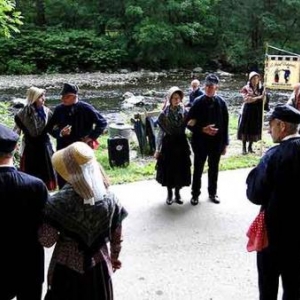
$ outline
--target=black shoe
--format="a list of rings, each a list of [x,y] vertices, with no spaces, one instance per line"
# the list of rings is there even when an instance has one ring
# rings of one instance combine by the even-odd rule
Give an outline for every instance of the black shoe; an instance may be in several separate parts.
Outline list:
[[[219,204],[220,202],[220,200],[218,196],[216,195],[209,195],[209,197],[210,201],[216,204]]]
[[[245,149],[242,150],[242,155],[247,155],[247,150]]]
[[[255,153],[255,151],[251,148],[249,148],[248,151],[250,153]]]
[[[175,189],[175,202],[178,204],[182,205],[183,204],[183,200],[182,202],[180,194],[180,189],[176,188]]]
[[[199,198],[197,197],[192,197],[190,203],[191,201],[191,205],[195,206],[198,205],[199,201]]]
[[[176,203],[182,205],[183,203],[183,202],[180,197],[178,199],[176,196],[175,201]]]
[[[172,197],[167,197],[166,202],[167,205],[172,205],[173,201]]]

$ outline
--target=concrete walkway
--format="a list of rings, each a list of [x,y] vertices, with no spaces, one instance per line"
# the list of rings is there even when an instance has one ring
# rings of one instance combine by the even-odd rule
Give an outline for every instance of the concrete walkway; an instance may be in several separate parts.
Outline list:
[[[204,173],[202,193],[199,205],[194,207],[190,205],[190,187],[182,190],[183,205],[174,204],[170,206],[165,205],[166,190],[153,180],[113,186],[111,187],[129,213],[123,224],[124,240],[120,258],[124,266],[113,275],[114,288],[116,300],[253,300],[258,299],[256,264],[256,254],[246,252],[247,239],[245,234],[250,224],[258,212],[259,208],[248,201],[245,194],[246,187],[245,182],[249,169],[221,172],[219,176],[219,185],[218,194],[222,203],[218,205],[209,202],[207,191],[207,177]],[[51,249],[46,252],[46,258],[49,262]]]

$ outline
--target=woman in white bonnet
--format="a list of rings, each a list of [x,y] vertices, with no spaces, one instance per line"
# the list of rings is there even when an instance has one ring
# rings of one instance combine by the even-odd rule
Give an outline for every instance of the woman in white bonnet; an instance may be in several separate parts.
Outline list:
[[[180,193],[181,188],[185,186],[189,186],[191,182],[191,172],[190,147],[185,133],[186,125],[186,119],[187,111],[182,102],[184,95],[183,91],[175,86],[168,89],[166,106],[159,115],[157,120],[159,127],[156,140],[156,150],[153,156],[157,159],[156,170],[156,181],[167,188],[167,195],[166,204],[170,205],[174,202],[178,204],[183,204]],[[173,189],[175,196],[173,200]]]
[[[56,176],[51,163],[51,158],[53,151],[49,136],[45,131],[45,127],[51,118],[52,116],[52,112],[49,108],[45,106],[45,90],[34,86],[32,86],[27,91],[27,104],[15,116],[15,123],[16,125],[15,130],[20,133],[23,132],[23,139],[22,141],[23,145],[21,154],[20,169],[21,171],[39,178],[47,185],[48,190],[55,190],[57,185],[56,180]]]
[[[55,246],[48,271],[48,290],[45,299],[66,300],[113,300],[113,290],[111,277],[112,272],[122,267],[118,256],[121,250],[122,234],[122,221],[127,216],[127,212],[120,204],[114,194],[109,191],[106,184],[106,175],[100,169],[93,150],[84,142],[76,142],[54,153],[52,160],[55,170],[66,182],[63,188],[53,195],[46,204],[45,215],[45,222],[40,231],[40,242],[45,247]]]
[[[261,140],[262,124],[262,119],[263,105],[265,94],[265,90],[261,83],[260,78],[260,74],[256,72],[252,71],[249,75],[249,80],[247,84],[242,88],[240,92],[243,98],[243,102],[241,112],[239,119],[238,126],[237,138],[242,141],[242,154],[246,155],[248,153],[254,153],[253,143]],[[248,141],[248,147],[246,146]]]

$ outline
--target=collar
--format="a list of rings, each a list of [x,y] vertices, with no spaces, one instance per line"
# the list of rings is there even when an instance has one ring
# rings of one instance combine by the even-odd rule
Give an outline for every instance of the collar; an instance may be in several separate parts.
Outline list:
[[[298,133],[294,133],[296,134],[289,135],[283,138],[282,141],[283,141],[293,138],[299,138],[300,136]]]
[[[0,168],[4,167],[8,168],[6,167],[10,167],[16,169],[16,167],[11,164],[2,164],[1,166],[0,164]]]

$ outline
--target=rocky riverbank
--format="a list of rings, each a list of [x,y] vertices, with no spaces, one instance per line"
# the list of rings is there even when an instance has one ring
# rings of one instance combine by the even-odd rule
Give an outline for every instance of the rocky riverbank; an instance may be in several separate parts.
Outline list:
[[[200,73],[196,74],[187,70],[183,71],[175,70],[169,71],[153,72],[144,70],[137,72],[130,72],[122,69],[120,73],[100,73],[102,72],[88,73],[56,74],[28,75],[16,76],[0,76],[0,101],[9,101],[15,98],[24,98],[26,93],[27,88],[33,85],[47,89],[47,99],[52,100],[59,100],[59,91],[64,81],[75,83],[80,87],[80,95],[82,99],[92,100],[98,98],[101,103],[101,110],[105,110],[107,104],[119,110],[118,102],[122,100],[122,95],[127,91],[131,92],[136,96],[140,95],[158,98],[158,102],[162,99],[167,89],[173,85],[177,85],[185,91],[188,95],[189,85],[193,75],[202,81],[205,77],[206,73]],[[220,89],[219,93],[224,97],[231,109],[235,110],[239,108],[241,103],[241,97],[239,93],[240,88],[244,85],[247,80],[245,75],[235,75],[219,71],[217,73],[221,80]],[[271,101],[271,107],[279,102],[286,102],[290,93],[289,91],[270,91]],[[117,101],[107,101],[114,98]],[[110,106],[107,110],[111,110]]]

